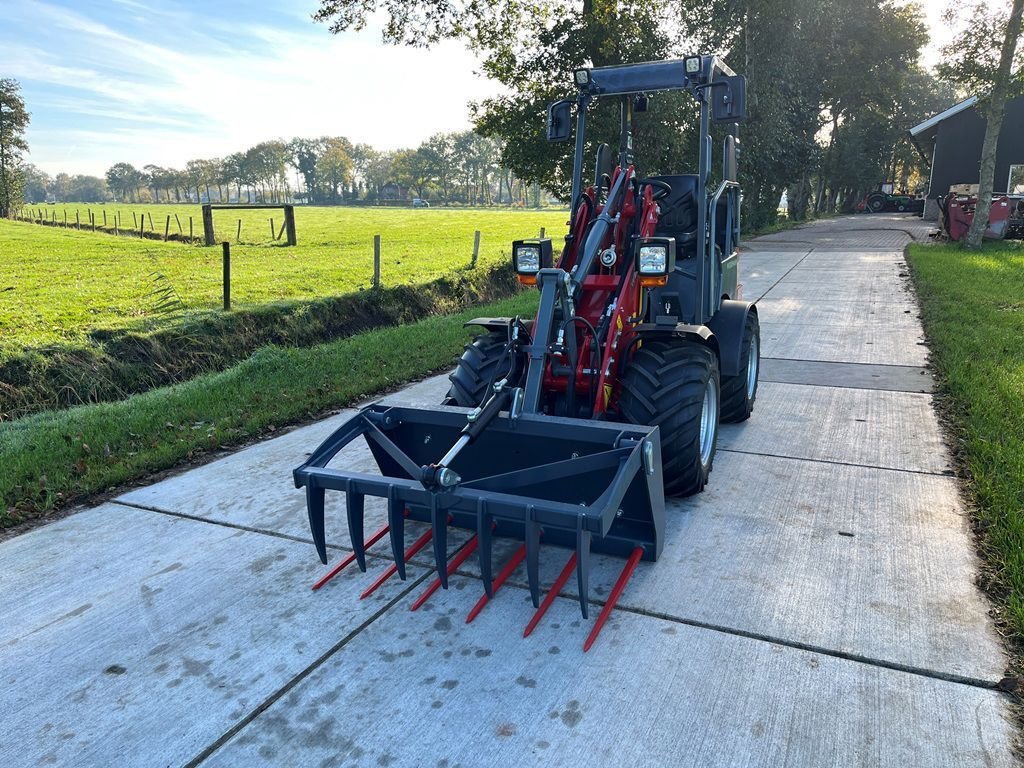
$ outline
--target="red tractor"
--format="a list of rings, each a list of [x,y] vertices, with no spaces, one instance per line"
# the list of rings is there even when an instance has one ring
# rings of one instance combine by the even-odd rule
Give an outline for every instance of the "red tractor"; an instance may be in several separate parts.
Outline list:
[[[575,98],[556,102],[548,110],[548,140],[568,141],[575,110],[575,154],[570,227],[556,263],[550,238],[514,242],[512,262],[521,282],[540,291],[536,318],[479,318],[470,324],[483,329],[457,364],[446,403],[435,408],[408,408],[379,403],[367,407],[336,431],[293,473],[296,486],[306,489],[308,516],[319,557],[326,564],[324,491],[343,491],[354,559],[365,569],[365,547],[389,534],[395,563],[366,593],[394,572],[404,578],[407,558],[431,541],[438,577],[431,589],[411,606],[415,609],[473,552],[477,552],[484,591],[477,611],[523,560],[536,612],[527,634],[575,571],[582,614],[587,617],[590,554],[599,552],[627,558],[627,565],[584,647],[589,647],[640,559],[655,560],[662,552],[666,496],[701,492],[712,469],[720,420],[741,421],[750,416],[757,393],[760,337],[756,307],[740,299],[737,278],[740,217],[736,129],[745,114],[745,81],[713,55],[686,59],[577,70]],[[686,91],[699,106],[700,146],[697,173],[644,176],[633,154],[633,113],[646,110],[650,95],[662,91]],[[620,103],[621,124],[616,161],[607,145],[597,146],[594,184],[583,187],[588,108],[607,97]],[[345,445],[363,435],[380,469],[379,476],[327,466]],[[538,563],[541,548],[566,547],[572,554],[542,605]],[[364,498],[368,495],[387,499],[388,525],[364,539]],[[523,542],[496,578],[493,574],[492,547],[495,536]],[[721,178],[712,188],[712,122],[725,127]],[[471,541],[449,560],[447,531],[452,526],[473,530]],[[406,518],[429,523],[431,528],[406,550],[403,529]]]

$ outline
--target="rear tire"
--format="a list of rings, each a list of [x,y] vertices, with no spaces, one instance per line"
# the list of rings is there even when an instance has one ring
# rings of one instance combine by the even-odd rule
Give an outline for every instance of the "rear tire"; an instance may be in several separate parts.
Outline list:
[[[508,373],[509,360],[506,351],[507,333],[503,330],[479,335],[466,345],[454,371],[449,376],[451,386],[443,404],[467,407],[475,407],[481,404],[490,385],[504,377]]]
[[[722,394],[721,421],[725,423],[736,423],[744,421],[749,418],[753,410],[758,387],[760,366],[760,344],[759,323],[757,314],[751,311],[747,316],[741,342],[740,373],[734,376],[723,376],[721,380]]]
[[[884,195],[876,194],[868,197],[866,203],[866,209],[873,213],[880,213],[885,209],[887,200]]]
[[[624,370],[619,408],[624,420],[630,423],[659,426],[662,449],[662,464],[665,494],[669,496],[688,496],[702,491],[708,481],[716,449],[721,395],[718,359],[710,349],[697,342],[674,339],[644,341]]]

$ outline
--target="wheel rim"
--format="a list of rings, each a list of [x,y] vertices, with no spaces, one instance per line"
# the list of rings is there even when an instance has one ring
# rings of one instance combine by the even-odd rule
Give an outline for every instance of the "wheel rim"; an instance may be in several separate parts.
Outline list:
[[[747,401],[753,400],[757,384],[759,363],[759,345],[758,336],[752,336],[748,355],[747,378]]]
[[[705,390],[702,408],[700,426],[700,458],[702,466],[708,466],[711,459],[714,443],[719,410],[717,385],[714,378],[709,377]]]

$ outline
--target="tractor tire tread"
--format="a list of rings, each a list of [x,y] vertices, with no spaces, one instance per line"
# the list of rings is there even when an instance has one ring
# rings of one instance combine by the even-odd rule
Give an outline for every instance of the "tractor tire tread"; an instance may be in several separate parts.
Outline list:
[[[465,345],[463,354],[457,361],[455,369],[449,376],[451,384],[449,391],[444,401],[445,404],[466,407],[475,407],[480,405],[495,374],[504,374],[504,370],[498,370],[506,358],[505,349],[507,339],[504,331],[493,331],[479,335]]]
[[[662,468],[666,495],[675,496],[693,495],[704,489],[713,461],[713,452],[706,473],[700,462],[700,420],[707,377],[718,373],[717,357],[710,349],[696,342],[676,340],[653,340],[644,342],[627,365],[622,380],[622,391],[619,403],[620,414],[630,423],[659,426],[662,446]]]

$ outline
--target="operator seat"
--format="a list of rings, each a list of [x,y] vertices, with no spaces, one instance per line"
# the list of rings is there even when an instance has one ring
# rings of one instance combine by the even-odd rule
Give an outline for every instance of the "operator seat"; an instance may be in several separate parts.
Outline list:
[[[669,275],[667,284],[662,288],[656,288],[651,291],[651,306],[656,308],[651,317],[659,315],[672,316],[683,322],[692,322],[695,312],[693,282],[696,272],[697,222],[698,210],[696,193],[698,176],[694,174],[653,176],[648,178],[666,183],[671,187],[671,193],[657,203],[661,212],[653,235],[663,237],[673,237],[676,242],[676,260],[674,273]]]
[[[675,237],[678,261],[694,256],[695,251],[698,208],[696,198],[698,176],[694,174],[655,176],[649,178],[669,184],[672,190],[668,196],[658,202],[660,213],[654,236]]]

